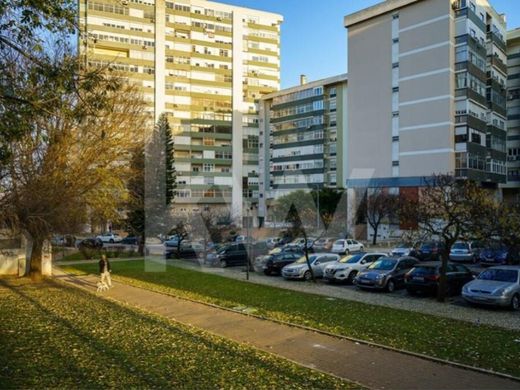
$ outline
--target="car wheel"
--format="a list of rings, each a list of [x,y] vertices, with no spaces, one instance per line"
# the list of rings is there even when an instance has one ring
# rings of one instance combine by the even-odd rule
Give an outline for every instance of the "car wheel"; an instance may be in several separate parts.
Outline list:
[[[349,249],[346,249],[344,253],[345,255],[349,255],[350,252]]]
[[[312,276],[311,277],[311,273],[310,271],[306,271],[303,276],[304,280],[309,281],[311,280]]]
[[[227,266],[227,261],[225,260],[220,260],[220,267],[222,268],[226,268]]]
[[[512,310],[517,311],[520,309],[520,295],[516,294],[512,297],[511,301],[511,305],[510,305]]]
[[[115,242],[113,241],[115,240],[111,239],[108,241],[112,244]]]
[[[354,280],[357,274],[357,271],[351,271],[347,279],[347,283],[350,284],[354,284]]]
[[[272,275],[271,271],[267,270],[264,270],[264,274],[267,276],[271,276]]]
[[[387,291],[391,293],[395,291],[396,285],[395,287],[395,283],[391,278],[387,283],[386,290],[387,288]]]
[[[471,264],[476,264],[478,261],[477,257],[475,256],[473,257],[471,262],[473,263]]]

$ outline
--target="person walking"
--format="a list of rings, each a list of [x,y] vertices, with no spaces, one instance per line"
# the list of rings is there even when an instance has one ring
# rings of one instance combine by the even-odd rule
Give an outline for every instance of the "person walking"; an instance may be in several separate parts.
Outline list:
[[[101,278],[101,283],[105,283],[110,289],[112,287],[111,278],[111,267],[106,255],[102,254],[100,262],[99,260],[99,270]]]

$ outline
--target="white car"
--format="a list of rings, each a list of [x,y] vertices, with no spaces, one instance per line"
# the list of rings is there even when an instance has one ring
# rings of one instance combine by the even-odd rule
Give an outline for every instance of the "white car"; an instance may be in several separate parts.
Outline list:
[[[271,237],[266,240],[266,243],[269,249],[273,249],[277,244],[280,240],[280,238],[276,237]]]
[[[334,242],[331,252],[333,253],[342,254],[349,254],[353,252],[356,252],[363,251],[364,247],[362,244],[355,240],[351,239],[339,239]]]
[[[122,241],[122,237],[120,236],[116,233],[104,233],[96,237],[99,239],[104,243],[117,243]]]
[[[326,266],[324,270],[324,278],[331,282],[346,282],[352,284],[355,277],[359,272],[366,269],[367,267],[380,258],[387,255],[384,253],[359,253],[357,254],[345,256],[339,260]]]
[[[286,279],[298,279],[311,280],[311,273],[307,264],[306,257],[302,256],[297,261],[282,268],[282,276]],[[323,277],[323,272],[326,265],[339,260],[339,255],[326,253],[309,254],[309,260],[315,277],[319,278]]]

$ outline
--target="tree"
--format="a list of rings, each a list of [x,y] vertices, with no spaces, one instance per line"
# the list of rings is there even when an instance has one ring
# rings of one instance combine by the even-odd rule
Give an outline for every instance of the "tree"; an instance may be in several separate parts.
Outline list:
[[[142,256],[144,254],[145,236],[145,224],[144,201],[144,166],[145,162],[143,145],[139,145],[132,153],[132,157],[130,165],[131,172],[131,176],[128,182],[127,188],[129,193],[129,198],[126,207],[127,211],[126,224],[126,228],[129,233],[137,237],[139,246],[138,251]]]
[[[167,205],[172,204],[175,196],[176,184],[176,176],[174,152],[174,139],[173,135],[172,130],[169,124],[168,117],[163,113],[160,117],[157,126],[160,132],[164,133],[165,145],[165,171],[166,179],[165,177],[166,185],[166,201]]]
[[[487,215],[489,208],[494,206],[493,199],[487,192],[472,181],[459,181],[449,175],[433,175],[432,177],[425,179],[425,187],[420,190],[418,199],[411,199],[403,200],[400,206],[400,211],[403,218],[417,221],[419,229],[431,237],[437,237],[444,242],[443,254],[441,252],[441,270],[437,297],[439,301],[444,302],[446,297],[446,275],[449,255],[452,245],[458,240],[468,238],[476,233],[476,223],[490,222]]]
[[[367,190],[358,207],[357,211],[358,215],[357,219],[361,220],[365,219],[372,228],[374,232],[372,242],[374,246],[377,242],[377,238],[379,227],[384,220],[389,220],[397,215],[399,204],[399,196],[390,193],[382,188],[375,188]]]
[[[53,96],[52,101],[44,110],[16,112],[23,126],[17,137],[6,144],[9,157],[0,167],[0,177],[3,196],[0,200],[0,218],[4,224],[25,234],[32,243],[32,252],[29,265],[31,275],[41,275],[41,260],[43,243],[54,233],[70,233],[76,230],[94,216],[110,219],[119,219],[118,209],[126,200],[127,194],[125,182],[128,177],[127,162],[131,151],[139,141],[145,122],[143,101],[133,86],[126,83],[122,78],[103,69],[95,70],[96,77],[87,79],[77,76],[79,67],[75,53],[66,48],[61,51],[55,50],[56,61],[69,67],[71,72],[68,79],[57,79],[35,70],[35,63],[21,55],[9,70],[19,75],[26,74],[24,83],[17,86],[26,97],[32,93]],[[4,106],[4,111],[0,112],[0,123],[5,115],[13,115],[10,107]]]
[[[273,214],[279,219],[284,220],[291,224],[290,233],[292,237],[302,236],[304,239],[304,246],[303,250],[312,281],[316,282],[315,276],[309,258],[309,252],[308,231],[315,221],[317,209],[312,196],[309,192],[298,190],[277,199],[273,209]]]
[[[173,228],[169,231],[168,235],[173,235],[177,237],[177,256],[180,256],[181,250],[181,246],[182,242],[188,238],[190,231],[190,225],[187,219],[183,217],[179,217]]]
[[[77,11],[77,2],[73,0],[57,0],[53,1],[39,0],[0,0],[0,68],[3,72],[0,76],[0,165],[10,158],[10,143],[17,140],[30,129],[33,118],[52,112],[55,105],[60,103],[62,94],[68,94],[77,89],[79,80],[86,81],[97,76],[96,70],[85,71],[80,76],[77,71],[77,63],[74,57],[65,58],[59,53],[52,52],[56,48],[67,47],[73,34],[78,32],[76,21]],[[45,79],[47,83],[35,83],[34,79]],[[19,65],[23,62],[24,66]]]

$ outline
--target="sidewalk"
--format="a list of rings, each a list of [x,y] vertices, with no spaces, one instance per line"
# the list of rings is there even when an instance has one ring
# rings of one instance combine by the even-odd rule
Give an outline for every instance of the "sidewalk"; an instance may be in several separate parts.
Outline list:
[[[391,351],[360,344],[354,342],[232,312],[115,282],[113,289],[102,294],[112,299],[210,332],[214,334],[270,352],[305,366],[315,368],[358,383],[374,389],[520,389],[519,382],[460,368],[454,367]],[[96,289],[97,276],[71,276],[56,268],[54,270],[56,278],[91,291]]]

